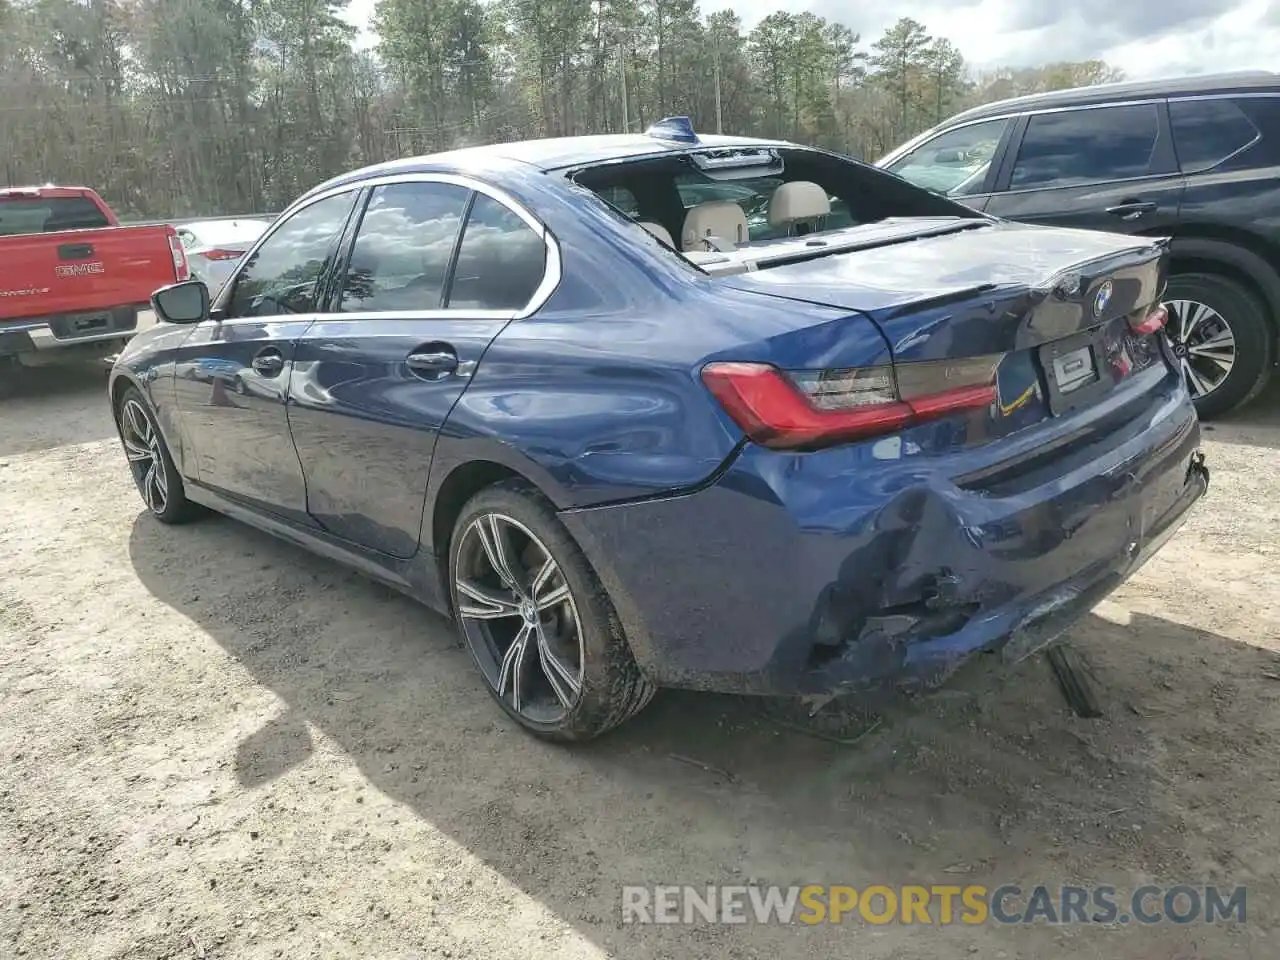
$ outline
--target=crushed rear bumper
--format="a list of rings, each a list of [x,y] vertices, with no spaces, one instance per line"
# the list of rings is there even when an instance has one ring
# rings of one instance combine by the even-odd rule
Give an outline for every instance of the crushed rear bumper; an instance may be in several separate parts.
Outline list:
[[[937,686],[975,653],[1000,649],[1016,660],[1051,642],[1145,563],[1181,525],[1190,507],[1208,490],[1199,426],[1184,387],[1168,384],[1157,414],[1102,456],[1080,462],[1050,483],[1001,495],[961,489],[945,479],[910,473],[920,468],[899,463],[851,484],[850,453],[837,450],[798,456],[748,446],[716,485],[687,496],[566,512],[561,515],[608,587],[641,668],[662,685],[754,694],[853,693],[891,686],[910,691]]]

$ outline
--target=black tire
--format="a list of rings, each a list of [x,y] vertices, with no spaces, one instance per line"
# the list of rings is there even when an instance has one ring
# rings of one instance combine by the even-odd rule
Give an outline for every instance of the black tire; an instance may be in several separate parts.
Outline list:
[[[25,373],[25,369],[15,356],[0,357],[0,400],[17,395],[20,390]]]
[[[1210,420],[1252,401],[1265,387],[1271,374],[1275,347],[1275,333],[1267,311],[1260,300],[1247,288],[1231,278],[1211,273],[1181,273],[1170,277],[1165,296],[1166,305],[1184,302],[1204,304],[1217,313],[1230,330],[1235,342],[1234,364],[1226,377],[1212,389],[1198,396],[1192,391],[1197,412],[1202,420]],[[1184,347],[1179,341],[1180,319],[1174,311],[1170,317],[1168,332],[1176,352]]]
[[[1089,668],[1076,648],[1065,641],[1049,648],[1046,655],[1063,696],[1075,714],[1081,718],[1095,719],[1105,715],[1097,694]]]
[[[128,387],[122,393],[116,405],[115,416],[130,472],[148,510],[160,522],[171,525],[189,522],[205,512],[200,506],[187,498],[181,475],[175,465],[149,405],[136,388]],[[131,423],[131,411],[146,421],[155,442],[149,448],[159,456],[144,464],[131,456],[131,444],[137,449],[136,429]],[[150,472],[151,466],[158,463],[163,470],[164,492],[163,503],[159,502],[156,493],[157,488]]]
[[[454,527],[449,548],[449,585],[453,614],[463,641],[480,670],[487,690],[504,711],[526,730],[545,740],[568,742],[591,740],[632,717],[647,705],[657,690],[637,666],[610,598],[575,541],[556,516],[553,507],[530,485],[517,481],[505,481],[480,491],[465,505]],[[571,707],[558,702],[565,715],[550,719],[529,716],[513,707],[491,678],[499,652],[489,633],[497,629],[463,616],[458,572],[474,562],[477,545],[474,525],[496,516],[509,520],[534,539],[524,541],[526,550],[537,549],[557,565],[557,584],[568,589],[568,604],[580,636],[579,653],[574,659],[580,661],[579,690]],[[510,613],[505,620],[491,620],[486,623],[526,624]],[[508,539],[506,549],[515,555],[518,566],[520,548]],[[541,652],[541,627],[535,639],[535,651]],[[548,676],[544,660],[534,675]],[[536,599],[536,587],[527,593]],[[471,594],[466,599],[474,606]]]

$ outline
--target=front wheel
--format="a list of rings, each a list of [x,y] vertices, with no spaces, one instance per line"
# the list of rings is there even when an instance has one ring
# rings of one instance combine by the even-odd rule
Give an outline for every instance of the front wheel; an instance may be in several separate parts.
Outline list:
[[[1271,372],[1274,343],[1274,333],[1264,307],[1253,293],[1231,278],[1206,272],[1172,275],[1167,286],[1166,304],[1169,314],[1166,330],[1199,416],[1208,421],[1250,401],[1265,387]]]
[[[186,498],[184,485],[157,424],[142,396],[137,389],[130,387],[123,393],[116,412],[118,429],[130,471],[144,503],[155,518],[166,524],[182,523],[194,518],[200,511],[199,506]]]
[[[482,490],[465,506],[455,526],[450,548],[450,576],[453,608],[458,626],[491,694],[507,714],[527,730],[548,740],[579,741],[594,738],[638,713],[653,696],[654,688],[637,667],[610,600],[583,554],[544,499],[526,485],[507,482]]]

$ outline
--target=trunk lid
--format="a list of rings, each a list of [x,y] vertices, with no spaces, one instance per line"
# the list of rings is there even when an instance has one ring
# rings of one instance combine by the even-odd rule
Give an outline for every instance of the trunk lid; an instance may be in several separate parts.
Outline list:
[[[954,369],[944,361],[992,360],[998,397],[989,409],[966,412],[948,428],[927,427],[914,439],[921,451],[933,446],[938,452],[988,443],[1037,423],[1096,406],[1108,419],[1116,415],[1118,389],[1141,377],[1153,384],[1169,372],[1159,334],[1136,334],[1129,320],[1143,317],[1158,301],[1165,283],[1167,240],[996,221],[889,220],[861,229],[856,249],[771,265],[766,257],[750,272],[722,277],[720,282],[740,289],[790,300],[838,307],[869,318],[886,338],[900,387],[914,377],[918,392],[947,389]]]

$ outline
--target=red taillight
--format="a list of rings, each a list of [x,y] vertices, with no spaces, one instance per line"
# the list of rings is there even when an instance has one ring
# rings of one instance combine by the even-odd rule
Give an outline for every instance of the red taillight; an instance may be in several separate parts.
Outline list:
[[[180,239],[175,235],[170,235],[169,240],[176,280],[180,282],[189,278],[189,269],[186,254]]]
[[[201,252],[200,255],[209,260],[218,261],[237,260],[243,255],[243,251],[224,249],[212,249]]]
[[[1000,357],[980,357],[957,361],[940,361],[844,370],[784,372],[768,364],[725,362],[710,363],[702,370],[702,380],[732,418],[755,443],[778,449],[809,449],[881,435],[950,414],[987,407],[997,398],[994,376]]]
[[[1163,304],[1157,304],[1140,320],[1130,317],[1130,326],[1133,332],[1140,335],[1152,334],[1164,328],[1168,319],[1168,310]]]

